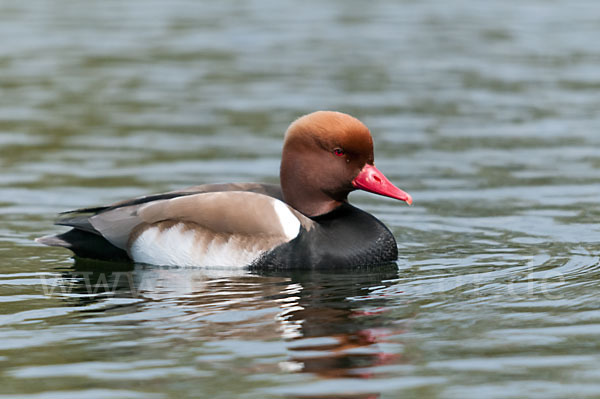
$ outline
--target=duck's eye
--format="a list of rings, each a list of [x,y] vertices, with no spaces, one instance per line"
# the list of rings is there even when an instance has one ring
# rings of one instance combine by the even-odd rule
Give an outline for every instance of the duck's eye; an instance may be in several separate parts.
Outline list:
[[[333,152],[335,155],[340,157],[344,155],[345,154],[343,150],[341,148],[337,148],[333,150]]]

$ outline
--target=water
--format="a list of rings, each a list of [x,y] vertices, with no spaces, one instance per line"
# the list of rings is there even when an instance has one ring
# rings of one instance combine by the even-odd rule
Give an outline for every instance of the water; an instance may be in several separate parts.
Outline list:
[[[215,3],[186,1],[0,1],[0,388],[0,398],[369,398],[600,398],[600,226],[600,111],[600,8],[596,1],[443,1],[315,2],[236,1]],[[56,212],[208,182],[239,181],[276,182],[282,135],[290,120],[319,108],[346,111],[362,119],[375,134],[377,166],[416,200],[410,208],[388,199],[357,193],[351,201],[382,219],[398,238],[400,258],[391,268],[340,273],[249,274],[230,270],[203,270],[74,262],[67,250],[37,246],[33,238],[61,230],[51,224]]]

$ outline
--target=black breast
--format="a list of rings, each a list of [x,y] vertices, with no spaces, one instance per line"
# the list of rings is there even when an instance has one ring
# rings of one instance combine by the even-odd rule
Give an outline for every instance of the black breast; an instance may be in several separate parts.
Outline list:
[[[395,238],[385,225],[373,216],[347,203],[328,213],[312,219],[317,223],[315,227],[308,231],[302,229],[300,235],[293,240],[274,249],[259,259],[253,266],[257,268],[292,269],[326,269],[371,266],[396,261],[398,254]]]

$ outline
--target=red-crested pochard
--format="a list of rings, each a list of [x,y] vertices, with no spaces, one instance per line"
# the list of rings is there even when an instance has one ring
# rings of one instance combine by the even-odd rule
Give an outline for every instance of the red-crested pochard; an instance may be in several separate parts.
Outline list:
[[[349,204],[347,197],[352,190],[359,189],[412,203],[411,196],[393,185],[374,165],[373,142],[369,129],[353,116],[337,112],[319,111],[301,117],[292,123],[286,132],[280,170],[281,186],[256,183],[207,184],[172,192],[136,198],[101,207],[81,209],[64,213],[55,224],[73,227],[63,234],[38,238],[39,243],[68,248],[80,257],[107,260],[130,261],[158,265],[201,266],[249,266],[275,268],[316,268],[369,266],[397,260],[397,246],[393,234],[375,217]]]

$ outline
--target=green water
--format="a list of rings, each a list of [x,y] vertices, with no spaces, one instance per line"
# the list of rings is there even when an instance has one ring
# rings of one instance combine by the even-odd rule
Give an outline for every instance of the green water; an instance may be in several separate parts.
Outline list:
[[[0,398],[400,398],[600,398],[600,204],[600,6],[594,1],[481,1],[275,2],[126,1],[0,1]],[[356,115],[370,127],[375,139],[377,167],[414,197],[413,207],[363,193],[352,194],[351,201],[384,221],[397,237],[401,259],[389,269],[336,273],[253,274],[232,270],[204,270],[75,262],[66,250],[37,246],[33,238],[62,230],[52,224],[56,212],[209,182],[248,181],[276,182],[283,131],[294,118],[317,109],[335,109]]]

